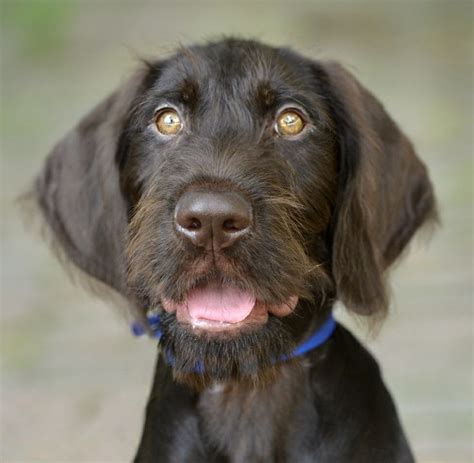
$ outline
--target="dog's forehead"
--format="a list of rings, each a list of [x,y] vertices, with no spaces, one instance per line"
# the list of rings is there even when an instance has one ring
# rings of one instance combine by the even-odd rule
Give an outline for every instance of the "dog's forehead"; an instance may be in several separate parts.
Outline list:
[[[273,90],[277,93],[284,92],[296,92],[303,94],[313,91],[313,77],[311,72],[309,60],[286,49],[274,48],[251,41],[240,41],[230,40],[207,45],[181,49],[162,67],[160,76],[155,84],[155,89],[165,94],[175,92],[187,88],[197,89],[201,97],[211,99],[221,94],[230,99],[234,97],[241,100],[254,96],[258,90],[264,93],[269,90]]]

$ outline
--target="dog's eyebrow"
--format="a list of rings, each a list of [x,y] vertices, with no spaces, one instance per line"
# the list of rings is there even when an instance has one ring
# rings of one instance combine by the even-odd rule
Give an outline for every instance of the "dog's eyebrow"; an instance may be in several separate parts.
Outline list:
[[[192,108],[196,104],[198,97],[198,86],[196,82],[190,79],[185,79],[180,83],[175,84],[173,87],[166,88],[159,91],[156,87],[151,97],[145,103],[145,104],[149,111],[156,107],[157,102],[161,101],[179,105],[182,104]]]
[[[183,102],[188,104],[192,106],[196,103],[198,95],[198,84],[194,81],[189,79],[185,79],[182,85],[181,90],[181,98]]]
[[[257,89],[257,97],[262,108],[267,109],[271,108],[275,103],[276,98],[277,94],[269,82],[261,82]]]
[[[308,112],[308,114],[314,117],[318,116],[317,105],[314,100],[314,96],[296,91],[290,87],[274,86],[269,81],[264,81],[259,84],[257,88],[257,100],[262,111],[264,112],[284,106],[288,106],[295,105]]]

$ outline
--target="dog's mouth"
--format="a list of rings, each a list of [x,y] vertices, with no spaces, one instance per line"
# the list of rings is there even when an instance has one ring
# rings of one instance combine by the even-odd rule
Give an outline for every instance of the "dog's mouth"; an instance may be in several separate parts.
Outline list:
[[[233,331],[245,327],[262,325],[266,323],[270,314],[279,317],[283,317],[290,314],[296,307],[298,300],[298,296],[291,296],[284,302],[280,304],[269,304],[257,299],[253,293],[235,286],[217,283],[210,283],[190,290],[183,301],[179,303],[168,299],[162,299],[163,309],[169,313],[175,313],[178,322],[190,325],[194,330],[215,331]]]

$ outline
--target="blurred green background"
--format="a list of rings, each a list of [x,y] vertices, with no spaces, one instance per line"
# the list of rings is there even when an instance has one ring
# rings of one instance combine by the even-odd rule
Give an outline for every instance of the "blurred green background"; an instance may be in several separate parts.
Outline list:
[[[227,34],[256,38],[277,45],[289,45],[312,57],[337,59],[350,68],[379,98],[412,139],[428,166],[437,191],[443,224],[428,245],[415,246],[393,274],[393,308],[377,339],[368,340],[364,330],[339,309],[338,315],[366,341],[383,366],[384,376],[396,399],[405,426],[419,461],[468,462],[473,458],[472,331],[472,182],[473,64],[472,3],[468,1],[307,1],[266,2],[51,1],[1,1],[2,299],[1,323],[2,363],[0,460],[5,462],[108,461],[130,461],[138,442],[146,399],[151,380],[155,350],[152,341],[133,339],[121,314],[72,285],[45,245],[23,228],[13,199],[26,188],[55,141],[136,67],[136,57],[165,55],[181,43],[187,44]]]

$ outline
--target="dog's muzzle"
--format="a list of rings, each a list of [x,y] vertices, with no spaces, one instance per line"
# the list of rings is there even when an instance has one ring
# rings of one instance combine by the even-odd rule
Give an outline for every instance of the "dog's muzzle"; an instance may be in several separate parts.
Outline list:
[[[186,244],[194,249],[222,258],[223,252],[233,246],[247,236],[254,226],[252,206],[242,194],[234,191],[200,191],[193,190],[183,193],[176,205],[174,215],[174,223],[177,234]],[[251,291],[237,287],[230,282],[210,281],[203,285],[192,288],[187,294],[185,300],[179,302],[163,299],[162,303],[165,311],[175,313],[179,322],[189,324],[194,328],[211,331],[234,330],[243,326],[260,325],[266,322],[269,314],[284,316],[291,312],[296,305],[298,299],[295,295],[281,305],[270,306],[258,300]]]

